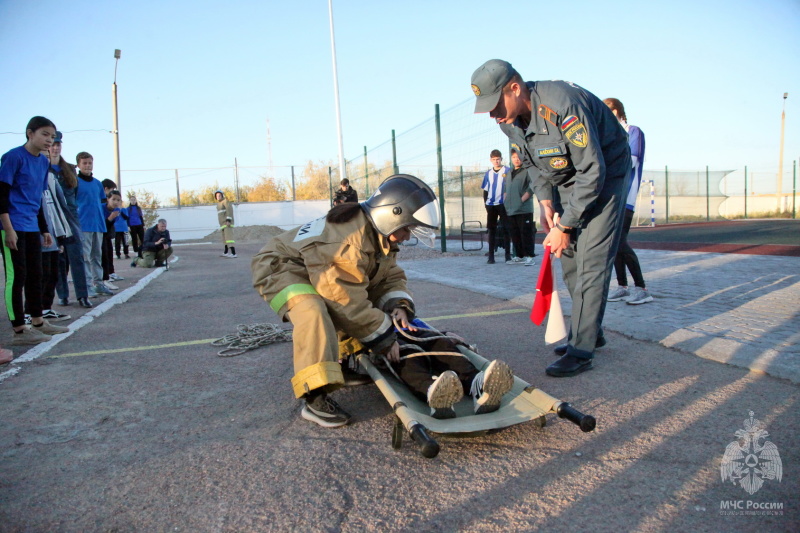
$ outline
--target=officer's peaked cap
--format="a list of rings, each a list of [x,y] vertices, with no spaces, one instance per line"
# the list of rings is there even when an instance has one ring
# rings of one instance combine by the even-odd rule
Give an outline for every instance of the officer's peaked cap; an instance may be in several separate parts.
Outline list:
[[[486,62],[475,71],[472,76],[472,89],[476,97],[475,113],[484,113],[492,111],[497,105],[499,101],[504,87],[517,73],[510,63],[506,61],[498,59],[493,59]]]

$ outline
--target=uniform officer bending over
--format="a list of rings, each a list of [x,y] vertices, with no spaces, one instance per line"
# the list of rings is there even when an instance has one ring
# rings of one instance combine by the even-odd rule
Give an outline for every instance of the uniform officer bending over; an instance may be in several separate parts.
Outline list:
[[[568,344],[557,347],[554,351],[562,357],[547,368],[546,374],[557,377],[573,376],[591,368],[595,348],[605,344],[602,326],[611,271],[621,233],[623,211],[630,178],[631,158],[626,133],[604,102],[588,91],[570,82],[558,81],[525,82],[507,61],[493,59],[480,66],[472,75],[472,88],[477,98],[475,113],[490,113],[522,158],[525,167],[532,167],[533,189],[541,206],[541,224],[547,234],[544,241],[561,261],[564,278],[572,299],[572,315]],[[557,212],[561,216],[557,224],[553,219]]]

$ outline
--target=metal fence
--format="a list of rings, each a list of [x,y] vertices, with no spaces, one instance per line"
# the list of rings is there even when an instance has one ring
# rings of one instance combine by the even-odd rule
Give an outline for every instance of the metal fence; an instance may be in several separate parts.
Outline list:
[[[444,204],[444,221],[449,232],[457,231],[462,221],[483,220],[485,216],[480,188],[491,150],[496,148],[507,154],[509,150],[509,141],[492,120],[473,113],[473,98],[468,99],[442,112],[435,106],[432,117],[399,134],[392,130],[387,141],[371,148],[364,146],[360,153],[346,162],[347,177],[362,199],[368,197],[385,178],[395,173],[408,173],[419,177],[437,191]],[[750,169],[718,170],[702,169],[696,170],[650,169],[644,171],[637,207],[638,225],[770,216],[797,217],[797,164],[796,160],[780,181],[776,179],[777,172]],[[330,161],[291,166],[240,167],[235,164],[229,166],[204,169],[180,169],[124,171],[124,180],[129,188],[155,190],[163,206],[177,205],[182,191],[205,190],[208,197],[200,203],[213,203],[211,192],[218,187],[234,191],[238,201],[287,201],[297,199],[331,199],[340,179],[338,170]],[[270,180],[279,193],[272,197],[248,198],[253,188]],[[777,183],[782,183],[781,191],[777,191]]]

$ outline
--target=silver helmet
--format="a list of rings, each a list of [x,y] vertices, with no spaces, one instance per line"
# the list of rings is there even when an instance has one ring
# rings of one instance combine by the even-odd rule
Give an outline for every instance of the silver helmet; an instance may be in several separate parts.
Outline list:
[[[372,196],[361,204],[368,217],[379,232],[386,237],[399,230],[406,227],[411,227],[412,234],[422,243],[432,246],[435,238],[434,230],[439,228],[440,223],[439,214],[439,206],[436,196],[429,186],[419,179],[413,176],[404,174],[397,174],[388,178],[377,188]]]

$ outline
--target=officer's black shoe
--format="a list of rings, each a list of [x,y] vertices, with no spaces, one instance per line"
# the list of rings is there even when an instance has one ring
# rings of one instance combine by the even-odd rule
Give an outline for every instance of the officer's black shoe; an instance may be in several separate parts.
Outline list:
[[[80,298],[79,297],[78,302],[81,307],[87,308],[91,308],[93,307],[91,303],[89,302],[88,298]]]
[[[592,359],[584,359],[569,355],[565,355],[546,368],[546,374],[553,377],[571,377],[593,368]]]
[[[488,261],[487,259],[487,264],[495,264],[495,260],[493,256],[489,256]]]
[[[568,346],[568,344],[557,345],[554,349],[555,354],[560,357],[566,355]],[[599,337],[596,341],[595,348],[600,348],[606,345],[608,343],[604,337]]]

